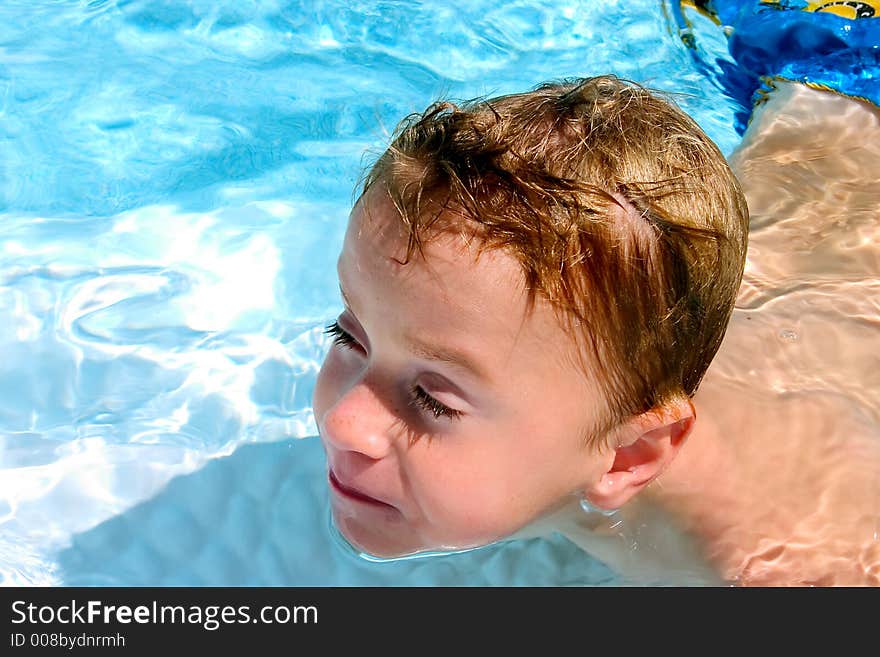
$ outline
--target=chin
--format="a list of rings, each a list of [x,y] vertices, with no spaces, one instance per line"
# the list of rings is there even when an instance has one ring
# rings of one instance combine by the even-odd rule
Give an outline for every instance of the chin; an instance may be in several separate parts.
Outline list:
[[[493,544],[503,539],[492,539],[450,542],[446,541],[431,541],[404,531],[394,534],[375,528],[365,528],[349,518],[338,519],[334,516],[333,521],[340,534],[353,549],[363,555],[377,559],[403,559],[420,555],[426,556],[436,553],[447,553],[466,552]]]
[[[363,554],[379,559],[396,559],[409,557],[424,553],[441,552],[451,553],[468,550],[486,545],[494,541],[475,541],[452,544],[447,542],[431,541],[417,535],[409,528],[401,527],[396,531],[387,527],[365,526],[352,517],[341,517],[334,513],[333,520],[338,531],[351,547]]]
[[[403,527],[397,528],[373,525],[366,525],[355,518],[333,512],[333,523],[341,535],[355,550],[376,558],[389,559],[404,557],[428,549],[421,541],[410,535]]]

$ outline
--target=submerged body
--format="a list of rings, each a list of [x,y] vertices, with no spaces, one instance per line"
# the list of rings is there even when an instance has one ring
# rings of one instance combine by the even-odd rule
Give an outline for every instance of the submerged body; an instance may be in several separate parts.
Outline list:
[[[731,159],[749,202],[752,218],[748,261],[736,308],[722,345],[694,400],[697,419],[686,446],[664,474],[614,516],[585,515],[575,503],[553,520],[564,534],[614,567],[636,579],[684,583],[736,583],[750,585],[880,585],[880,383],[878,379],[880,245],[880,111],[868,104],[784,82],[755,115],[741,147]]]

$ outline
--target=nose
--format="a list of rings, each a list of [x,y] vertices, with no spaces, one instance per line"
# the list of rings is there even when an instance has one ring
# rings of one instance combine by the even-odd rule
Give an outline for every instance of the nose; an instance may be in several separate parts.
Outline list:
[[[393,415],[375,392],[368,379],[361,379],[341,395],[318,420],[320,432],[324,440],[340,451],[358,452],[375,460],[381,459],[389,453],[392,443],[390,433],[394,419]]]

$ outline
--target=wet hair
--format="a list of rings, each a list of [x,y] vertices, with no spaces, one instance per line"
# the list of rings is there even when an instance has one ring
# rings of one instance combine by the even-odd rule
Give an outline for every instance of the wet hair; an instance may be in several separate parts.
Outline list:
[[[578,345],[576,361],[600,389],[607,406],[585,434],[585,440],[598,440],[623,421],[682,397],[694,395],[725,334],[742,276],[747,245],[748,211],[741,189],[720,151],[696,123],[671,101],[635,83],[611,75],[542,84],[530,92],[460,103],[440,102],[404,119],[396,129],[391,144],[364,176],[361,195],[376,187],[384,188],[399,213],[408,238],[405,262],[437,236],[450,231],[478,238],[482,248],[498,248],[512,254],[521,266],[531,308],[537,293],[546,297]]]

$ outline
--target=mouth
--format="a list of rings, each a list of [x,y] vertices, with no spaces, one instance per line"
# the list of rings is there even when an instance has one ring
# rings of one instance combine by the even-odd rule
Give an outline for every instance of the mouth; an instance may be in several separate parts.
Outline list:
[[[388,504],[377,499],[369,496],[355,489],[342,484],[336,477],[333,471],[329,469],[328,474],[328,478],[331,489],[340,495],[348,499],[356,501],[361,503],[375,506],[393,508]]]

